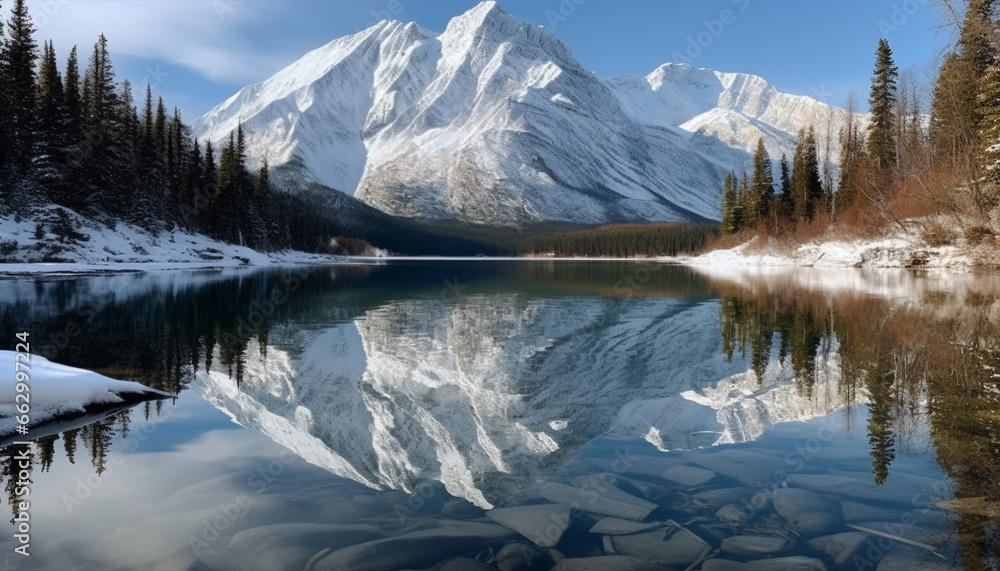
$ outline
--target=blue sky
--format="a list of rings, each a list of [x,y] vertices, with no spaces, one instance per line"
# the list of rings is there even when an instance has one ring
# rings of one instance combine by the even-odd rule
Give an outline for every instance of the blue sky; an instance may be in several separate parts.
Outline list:
[[[726,0],[716,1],[500,0],[504,9],[515,16],[552,28],[571,47],[580,61],[600,75],[646,74],[666,61],[684,61],[703,68],[759,74],[783,91],[809,95],[840,105],[852,89],[864,108],[876,45],[879,37],[888,37],[901,70],[910,70],[919,85],[931,85],[943,50],[951,43],[954,31],[946,14],[932,0],[870,1],[808,1]],[[414,1],[397,0],[355,1],[183,0],[157,1],[28,0],[41,39],[53,39],[58,53],[63,59],[72,45],[79,45],[84,61],[99,32],[107,35],[119,78],[141,85],[150,82],[171,106],[179,106],[189,121],[250,83],[261,81],[307,52],[340,36],[360,31],[383,17],[416,22],[428,29],[443,31],[449,19],[478,3],[464,0]],[[5,16],[11,0],[1,0]]]

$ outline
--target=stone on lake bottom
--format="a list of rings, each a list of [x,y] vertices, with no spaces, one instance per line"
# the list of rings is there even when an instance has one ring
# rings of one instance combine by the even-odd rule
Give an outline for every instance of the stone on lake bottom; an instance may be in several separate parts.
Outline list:
[[[559,542],[569,525],[570,521],[570,507],[564,504],[542,504],[538,505],[492,509],[485,514],[492,520],[517,532],[537,545],[543,547],[553,547]]]
[[[745,523],[746,519],[743,508],[735,504],[729,504],[719,509],[715,514],[717,519],[723,522],[737,525]]]
[[[584,558],[569,558],[558,562],[552,571],[646,571],[650,566],[642,560],[630,556],[609,555]]]
[[[745,563],[723,559],[710,559],[701,566],[702,571],[826,571],[825,565],[818,559],[802,556],[758,560]]]
[[[667,525],[665,522],[651,522],[645,523],[613,517],[607,517],[598,521],[589,531],[591,533],[607,535],[621,535],[635,533],[648,530]]]
[[[715,477],[715,473],[706,469],[688,466],[674,466],[664,471],[662,477],[667,480],[689,487],[694,487],[705,483]]]
[[[789,543],[786,539],[778,537],[759,536],[749,535],[742,535],[726,538],[722,541],[721,548],[723,552],[735,555],[742,557],[753,558],[769,555],[783,551],[789,547]]]
[[[648,516],[657,506],[653,503],[622,491],[614,487],[581,488],[557,483],[547,483],[541,487],[541,493],[544,498],[554,503],[561,503],[588,512],[636,520],[641,520]]]
[[[517,534],[504,526],[493,524],[452,521],[443,521],[440,526],[347,547],[334,552],[321,559],[311,567],[315,570],[329,570],[351,569],[355,571],[380,571],[386,569],[418,569],[428,567],[458,553],[467,553],[516,539]]]
[[[789,525],[797,532],[805,534],[812,534],[819,533],[835,525],[841,521],[842,515],[839,504],[810,491],[797,488],[777,488],[772,495],[772,501],[776,512],[788,521]]]
[[[709,545],[703,540],[686,529],[679,529],[671,534],[669,530],[662,530],[654,532],[612,537],[613,548],[617,554],[633,556],[655,562],[661,565],[688,565],[696,561],[709,549]]]
[[[811,547],[816,550],[825,553],[831,557],[837,565],[841,565],[849,561],[867,545],[867,541],[872,537],[868,534],[861,532],[853,531],[855,532],[846,532],[817,538],[808,542]]]

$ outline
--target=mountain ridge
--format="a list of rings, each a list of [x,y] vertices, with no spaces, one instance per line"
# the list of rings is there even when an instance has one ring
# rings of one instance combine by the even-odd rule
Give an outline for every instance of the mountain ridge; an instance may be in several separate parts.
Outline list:
[[[427,220],[454,220],[476,224],[517,225],[547,221],[593,224],[616,222],[704,221],[718,219],[719,184],[726,171],[747,168],[758,137],[763,136],[772,159],[793,154],[798,129],[813,123],[821,146],[829,139],[831,167],[840,151],[835,134],[846,119],[846,111],[805,96],[782,93],[758,76],[721,72],[674,63],[663,64],[646,76],[617,76],[603,79],[584,67],[553,31],[510,16],[495,2],[487,1],[456,17],[437,35],[413,23],[388,20],[315,49],[265,81],[248,86],[197,120],[192,127],[193,135],[220,144],[242,123],[252,164],[268,159],[286,187],[313,182],[346,193],[390,215]]]

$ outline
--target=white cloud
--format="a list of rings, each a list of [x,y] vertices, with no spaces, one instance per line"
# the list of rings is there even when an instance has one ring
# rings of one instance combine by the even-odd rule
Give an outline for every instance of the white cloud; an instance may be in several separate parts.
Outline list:
[[[266,21],[270,12],[280,8],[280,3],[246,2],[238,0],[188,1],[149,0],[132,2],[81,0],[36,0],[28,3],[36,27],[38,40],[52,39],[61,55],[68,53],[70,46],[77,45],[83,63],[99,34],[103,33],[107,36],[112,55],[124,55],[186,67],[213,81],[246,83],[264,78],[295,58],[298,54],[263,53],[247,39],[246,29],[255,22]]]

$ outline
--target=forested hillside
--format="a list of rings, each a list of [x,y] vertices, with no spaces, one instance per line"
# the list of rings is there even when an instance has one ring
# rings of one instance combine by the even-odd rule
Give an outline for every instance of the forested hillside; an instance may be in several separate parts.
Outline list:
[[[958,28],[957,43],[944,57],[935,82],[924,97],[910,73],[900,73],[888,40],[882,38],[877,45],[868,100],[870,115],[866,129],[862,127],[852,96],[847,103],[849,118],[840,133],[840,173],[836,179],[820,167],[812,126],[802,130],[793,159],[780,158],[781,173],[772,173],[771,158],[760,141],[750,173],[729,173],[723,182],[721,231],[743,241],[755,235],[790,236],[794,239],[811,238],[833,229],[864,236],[897,232],[916,235],[924,245],[932,247],[963,243],[974,247],[996,236],[995,222],[1000,206],[1000,22],[996,0],[969,0],[961,13],[952,2],[943,2],[945,16]]]

